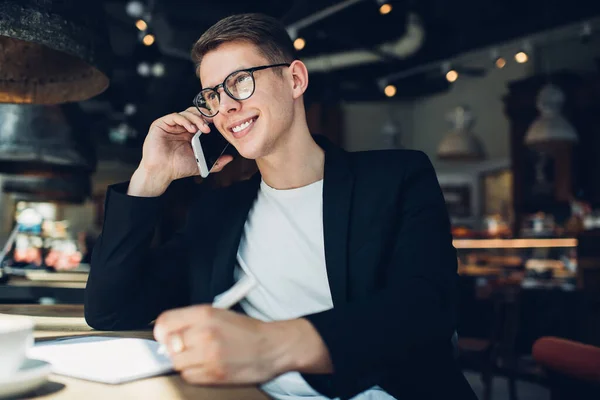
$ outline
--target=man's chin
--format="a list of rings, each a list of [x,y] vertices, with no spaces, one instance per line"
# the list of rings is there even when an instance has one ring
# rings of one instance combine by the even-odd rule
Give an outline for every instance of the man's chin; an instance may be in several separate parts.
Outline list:
[[[239,154],[242,158],[250,160],[256,160],[260,158],[261,158],[261,156],[257,154],[251,152],[249,153],[240,152],[238,151]]]
[[[235,146],[237,151],[239,155],[246,159],[255,160],[262,157],[263,154],[261,146],[257,146],[250,143],[246,143]]]

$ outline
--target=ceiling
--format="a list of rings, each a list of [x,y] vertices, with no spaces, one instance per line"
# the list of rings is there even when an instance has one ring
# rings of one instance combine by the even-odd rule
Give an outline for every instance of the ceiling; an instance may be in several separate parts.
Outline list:
[[[366,101],[386,99],[377,83],[380,77],[450,58],[458,54],[518,38],[525,35],[600,15],[600,2],[580,0],[508,0],[489,2],[477,0],[418,0],[390,1],[394,9],[387,15],[379,15],[376,0],[355,0],[354,4],[320,21],[298,30],[298,35],[306,39],[307,46],[298,54],[304,60],[322,61],[326,66],[335,53],[361,52],[365,55],[382,57],[379,62],[321,71],[317,68],[311,71],[308,99]],[[148,48],[141,43],[135,21],[126,11],[127,0],[105,0],[105,9],[114,59],[111,85],[105,92],[93,99],[77,104],[66,105],[65,109],[76,127],[95,134],[100,144],[100,158],[131,154],[126,149],[136,149],[137,156],[149,123],[159,116],[189,107],[199,87],[189,56],[191,45],[205,30],[220,18],[237,12],[265,12],[278,18],[289,26],[344,0],[232,0],[210,1],[168,0],[141,1],[146,4],[153,3],[150,28],[156,37],[156,43]],[[421,96],[447,90],[448,84],[440,72],[413,74],[401,82],[402,91],[397,98]],[[401,55],[377,52],[378,44],[394,42],[413,34],[412,25],[407,25],[408,15],[418,15],[424,37]],[[124,120],[138,132],[137,136],[128,138],[122,146],[109,145],[109,129]],[[137,71],[141,61],[151,66],[161,62],[165,72],[162,77],[143,77]],[[123,111],[127,103],[136,105],[136,114],[124,116]]]

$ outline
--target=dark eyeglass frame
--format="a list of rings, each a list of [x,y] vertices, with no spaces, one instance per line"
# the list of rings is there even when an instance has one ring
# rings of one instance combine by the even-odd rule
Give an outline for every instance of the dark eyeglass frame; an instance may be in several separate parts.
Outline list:
[[[203,115],[207,117],[211,118],[215,116],[219,113],[218,108],[216,113],[212,115],[208,115],[203,112],[198,104],[198,98],[200,97],[201,93],[210,90],[216,94],[220,104],[221,99],[219,89],[223,88],[224,92],[231,98],[237,101],[245,100],[249,98],[254,94],[256,87],[256,81],[254,76],[254,72],[270,68],[281,67],[285,66],[288,67],[292,64],[289,63],[278,63],[280,64],[275,64],[259,66],[250,68],[237,70],[232,72],[225,78],[223,82],[211,88],[209,87],[203,89],[193,98],[193,103],[197,110]],[[249,73],[252,80],[253,86],[252,92],[247,97],[241,98],[237,98],[230,92],[225,84],[229,78],[236,74],[241,72]]]

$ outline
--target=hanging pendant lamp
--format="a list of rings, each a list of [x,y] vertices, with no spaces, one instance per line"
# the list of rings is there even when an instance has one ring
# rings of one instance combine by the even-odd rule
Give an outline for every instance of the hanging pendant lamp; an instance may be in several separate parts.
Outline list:
[[[399,142],[399,138],[401,134],[400,128],[398,126],[396,122],[392,119],[390,114],[390,116],[383,125],[381,131],[383,142],[384,148],[391,149],[400,148]]]
[[[109,84],[110,57],[111,53],[108,38],[108,32],[101,1],[61,0],[1,0],[0,5],[0,103],[56,104],[86,100],[104,91]]]
[[[528,130],[525,137],[525,144],[530,147],[543,150],[551,146],[557,146],[574,143],[578,142],[578,137],[574,128],[562,114],[561,109],[564,102],[564,94],[558,86],[552,84],[548,84],[542,88],[538,95],[537,102],[537,107],[540,113],[539,117],[534,121]]]
[[[69,124],[60,106],[27,105],[21,104],[0,104],[0,172],[20,174],[32,171],[40,171],[79,170],[94,171],[96,163],[95,152],[88,138],[73,130]]]
[[[22,200],[80,202],[91,195],[91,176],[96,166],[96,155],[89,137],[71,127],[60,106],[52,106],[21,104],[0,104],[0,171],[3,175],[1,180],[3,192],[15,194]]]
[[[485,158],[485,153],[483,146],[479,140],[470,130],[474,120],[473,115],[467,107],[457,107],[447,114],[447,119],[453,124],[453,128],[438,145],[437,156],[440,160],[459,161],[478,161]]]

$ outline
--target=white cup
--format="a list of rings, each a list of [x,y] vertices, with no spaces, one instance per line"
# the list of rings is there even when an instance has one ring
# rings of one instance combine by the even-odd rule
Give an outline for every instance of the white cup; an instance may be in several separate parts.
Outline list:
[[[0,315],[0,381],[10,378],[13,374],[17,372],[25,360],[27,351],[34,343],[33,331],[34,327],[34,322],[32,318],[20,316],[4,315]]]

